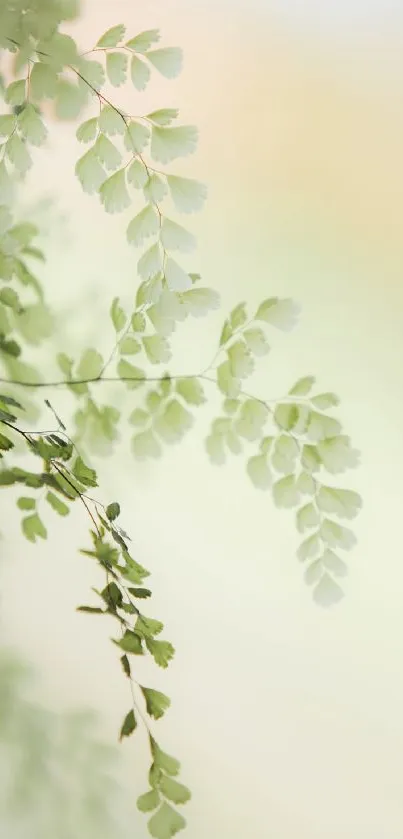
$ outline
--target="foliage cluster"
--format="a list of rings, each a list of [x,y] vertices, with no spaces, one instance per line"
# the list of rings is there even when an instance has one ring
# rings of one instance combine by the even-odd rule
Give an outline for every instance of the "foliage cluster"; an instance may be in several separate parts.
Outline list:
[[[0,358],[3,371],[0,389],[0,486],[21,488],[17,501],[23,535],[33,543],[47,537],[46,516],[38,504],[44,500],[52,513],[67,517],[72,503],[79,500],[90,519],[90,545],[81,551],[104,569],[105,587],[97,592],[98,605],[79,606],[80,611],[113,616],[117,624],[116,648],[134,699],[121,725],[121,739],[133,734],[141,717],[149,729],[150,761],[148,790],[138,799],[138,809],[149,814],[149,833],[157,839],[169,839],[185,826],[185,819],[176,807],[187,802],[191,792],[178,780],[179,762],[160,748],[147,720],[159,720],[171,704],[166,694],[138,684],[142,708],[134,695],[136,656],[151,655],[158,666],[166,669],[175,652],[171,642],[161,639],[163,623],[143,613],[143,602],[152,596],[145,583],[149,573],[129,549],[130,538],[119,524],[119,502],[92,497],[99,481],[90,459],[95,452],[113,450],[123,418],[117,407],[99,402],[101,382],[116,380],[131,392],[130,411],[125,418],[132,430],[131,446],[134,458],[159,458],[164,446],[180,442],[193,426],[196,410],[207,402],[209,390],[218,389],[223,407],[206,434],[205,447],[212,464],[222,464],[231,455],[243,457],[247,476],[257,489],[271,492],[276,506],[295,510],[296,527],[302,538],[297,555],[305,567],[304,577],[317,603],[331,605],[342,597],[341,581],[348,569],[340,554],[354,546],[354,534],[343,522],[356,516],[362,502],[357,493],[334,484],[334,477],[357,464],[357,454],[333,411],[340,401],[334,393],[316,389],[314,376],[302,376],[279,400],[261,399],[244,389],[260,358],[268,355],[275,330],[288,330],[296,324],[297,308],[292,301],[273,296],[252,307],[241,301],[225,317],[212,363],[195,375],[176,376],[166,368],[172,357],[170,338],[179,324],[187,319],[203,317],[221,304],[216,291],[202,284],[200,274],[184,266],[196,246],[194,236],[178,219],[201,209],[207,196],[205,185],[165,168],[196,149],[198,133],[194,126],[182,125],[176,108],[166,107],[136,116],[115,105],[105,94],[105,86],[120,87],[129,82],[139,94],[145,91],[153,71],[173,79],[182,67],[181,49],[159,46],[160,33],[155,29],[128,37],[124,25],[113,26],[85,53],[59,28],[79,11],[71,0],[34,0],[4,4],[0,12],[0,48],[12,55],[12,78],[4,83],[4,111],[0,116]],[[83,190],[100,201],[107,213],[132,212],[125,234],[130,246],[141,250],[137,260],[138,285],[132,310],[125,311],[118,296],[110,302],[110,327],[114,337],[109,358],[90,346],[77,359],[60,349],[54,362],[60,376],[48,382],[25,359],[27,347],[46,341],[52,331],[52,320],[35,267],[46,257],[36,244],[37,230],[33,224],[14,220],[10,208],[13,181],[24,177],[32,164],[32,150],[45,145],[51,116],[79,122],[76,132],[79,151],[75,172]],[[63,385],[77,402],[71,433],[54,411],[54,432],[27,430],[23,422],[28,388],[40,419],[38,394]],[[32,467],[18,467],[15,455],[18,440],[23,442]]]

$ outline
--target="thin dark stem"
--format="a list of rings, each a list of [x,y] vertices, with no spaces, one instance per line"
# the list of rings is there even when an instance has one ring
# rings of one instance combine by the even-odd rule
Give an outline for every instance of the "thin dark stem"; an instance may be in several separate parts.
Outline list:
[[[30,388],[41,388],[48,387],[50,388],[64,386],[71,386],[85,384],[93,384],[101,382],[141,382],[145,383],[150,382],[159,382],[168,378],[173,380],[184,379],[191,379],[201,377],[200,373],[194,374],[177,374],[168,376],[164,375],[151,377],[145,377],[141,376],[137,377],[108,377],[100,376],[92,378],[71,380],[62,380],[46,382],[26,382],[18,380],[0,378],[0,383],[7,385],[12,385]]]

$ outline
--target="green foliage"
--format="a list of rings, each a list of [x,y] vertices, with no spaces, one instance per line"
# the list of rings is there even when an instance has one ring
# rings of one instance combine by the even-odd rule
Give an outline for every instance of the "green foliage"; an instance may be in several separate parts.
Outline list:
[[[46,515],[50,510],[65,518],[76,500],[89,517],[91,545],[80,553],[98,564],[106,578],[103,591],[94,590],[102,604],[77,607],[81,614],[106,614],[117,622],[120,637],[113,639],[124,674],[137,689],[144,709],[134,700],[121,725],[119,740],[132,736],[143,716],[158,722],[171,703],[164,693],[134,682],[131,656],[150,656],[158,667],[167,668],[175,653],[172,643],[159,637],[163,623],[144,615],[139,608],[152,592],[142,584],[149,573],[129,552],[130,538],[117,523],[121,507],[116,500],[105,505],[88,494],[99,487],[97,474],[91,463],[91,454],[110,454],[119,438],[120,409],[97,402],[97,384],[111,378],[130,391],[128,421],[133,430],[130,449],[136,459],[159,458],[165,445],[180,442],[195,424],[198,409],[207,404],[209,387],[223,400],[220,415],[213,419],[204,445],[211,462],[222,465],[230,455],[245,457],[246,472],[255,489],[271,492],[276,507],[294,510],[300,542],[297,553],[315,602],[326,607],[339,601],[343,593],[339,581],[347,574],[347,565],[338,555],[354,546],[355,536],[340,520],[353,520],[362,505],[358,493],[333,485],[332,477],[357,464],[357,455],[337,418],[329,414],[340,402],[332,391],[314,392],[314,376],[301,377],[280,400],[249,394],[244,383],[255,371],[258,360],[269,353],[275,330],[287,331],[295,325],[298,309],[292,300],[273,297],[263,300],[251,315],[245,300],[232,307],[219,333],[215,357],[208,367],[189,375],[173,375],[164,368],[172,358],[171,335],[189,317],[203,317],[221,305],[217,292],[200,284],[201,276],[181,264],[181,256],[195,251],[195,236],[170,214],[190,214],[201,209],[208,193],[201,182],[154,167],[154,161],[165,166],[196,151],[198,135],[196,127],[178,124],[178,109],[164,107],[133,119],[104,96],[103,86],[132,84],[139,93],[145,90],[154,70],[171,80],[181,71],[182,51],[174,47],[159,47],[160,31],[151,29],[128,38],[124,24],[117,24],[101,36],[91,52],[83,54],[73,39],[59,31],[59,24],[70,17],[71,3],[30,0],[23,14],[17,3],[0,10],[0,46],[14,54],[14,77],[4,89],[4,113],[0,114],[0,189],[4,203],[0,208],[0,356],[6,393],[0,396],[0,486],[23,486],[17,501],[23,534],[31,543],[47,538]],[[32,163],[32,148],[44,146],[49,123],[42,105],[50,98],[57,119],[83,119],[76,128],[77,144],[81,144],[75,172],[83,191],[98,198],[107,213],[130,211],[126,234],[129,245],[140,250],[137,259],[138,285],[133,306],[126,311],[117,295],[108,309],[112,351],[105,359],[95,347],[86,348],[78,359],[59,349],[55,360],[65,386],[76,403],[72,436],[46,400],[57,424],[54,432],[27,431],[19,424],[24,413],[39,420],[38,400],[30,403],[19,394],[29,384],[35,397],[41,380],[39,371],[25,361],[26,346],[41,346],[53,331],[53,318],[31,264],[45,258],[33,242],[39,231],[28,222],[14,223],[8,206],[14,181],[27,172]],[[170,839],[187,824],[173,806],[187,803],[191,792],[178,780],[180,762],[161,750],[148,728],[151,758],[149,790],[138,798],[138,810],[149,813],[148,832],[157,839]],[[15,462],[18,445],[41,467],[36,471],[19,468]],[[170,200],[169,216],[164,205]]]

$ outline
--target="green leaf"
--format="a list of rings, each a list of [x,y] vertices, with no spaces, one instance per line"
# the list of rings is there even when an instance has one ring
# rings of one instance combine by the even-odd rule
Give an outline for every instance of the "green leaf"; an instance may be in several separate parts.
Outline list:
[[[13,131],[16,124],[16,117],[12,114],[2,114],[0,117],[0,136],[9,136]]]
[[[94,146],[77,161],[75,168],[75,173],[79,180],[84,191],[89,194],[92,194],[97,191],[105,179],[105,172],[100,163],[95,151]]]
[[[321,557],[322,562],[324,567],[330,572],[336,576],[341,577],[347,576],[347,567],[346,563],[339,558],[334,552],[327,548],[323,553]]]
[[[333,418],[317,412],[312,411],[310,417],[307,430],[307,434],[310,440],[317,441],[321,441],[330,438],[336,437],[341,432],[341,425],[339,421]]]
[[[139,353],[141,350],[141,346],[139,342],[131,335],[126,335],[120,343],[119,347],[121,355],[133,355]]]
[[[324,466],[329,473],[336,474],[344,471],[348,468],[356,466],[358,461],[358,454],[355,450],[351,448],[350,439],[344,435],[334,437],[324,440],[318,443],[317,448],[318,454]]]
[[[91,348],[84,351],[77,369],[77,379],[97,379],[101,372],[103,365],[103,360],[101,355],[94,349]]]
[[[191,288],[192,284],[191,278],[189,276],[177,262],[170,257],[167,257],[165,265],[165,276],[168,286],[171,291],[177,291],[181,292]]]
[[[144,91],[150,79],[151,75],[149,67],[136,55],[131,56],[131,63],[130,67],[131,73],[131,79],[134,87],[139,91]]]
[[[334,581],[330,575],[325,572],[322,576],[314,591],[313,598],[316,603],[326,608],[337,604],[344,597],[343,592],[339,585]]]
[[[142,161],[135,160],[130,166],[127,172],[127,180],[134,188],[139,189],[143,188],[147,182],[148,178],[148,175],[146,167]]]
[[[148,359],[151,363],[156,364],[167,362],[171,357],[171,352],[167,339],[160,335],[154,335],[150,336],[146,336],[142,338],[142,343]]]
[[[240,384],[239,379],[234,377],[232,373],[230,362],[226,361],[221,364],[217,369],[217,383],[221,392],[230,398],[236,398],[240,391]]]
[[[13,340],[5,340],[0,333],[0,350],[4,353],[13,358],[18,358],[21,353],[21,349],[17,342]]]
[[[321,541],[316,532],[302,542],[299,548],[298,547],[297,555],[300,561],[305,561],[318,555],[321,549]]]
[[[187,787],[173,779],[165,775],[162,775],[160,786],[161,791],[165,797],[176,804],[184,804],[191,799],[191,795],[190,791]]]
[[[140,33],[125,43],[125,47],[126,47],[136,52],[145,53],[149,50],[152,45],[160,40],[160,31],[157,29],[147,30]]]
[[[287,392],[291,395],[302,396],[308,395],[316,381],[314,376],[308,376],[298,380],[292,388]]]
[[[123,738],[129,736],[133,733],[137,726],[137,722],[132,708],[127,714],[122,725],[120,732],[119,740],[122,741]]]
[[[259,357],[265,355],[270,351],[270,347],[266,340],[263,330],[259,328],[255,328],[253,329],[248,329],[243,332],[243,336],[248,348],[255,356]]]
[[[168,803],[164,801],[156,813],[151,818],[148,823],[148,828],[151,835],[155,839],[170,839],[186,826],[186,821],[181,814],[174,810]]]
[[[289,474],[295,470],[296,462],[299,452],[298,444],[296,442],[293,438],[282,433],[276,440],[274,444],[274,448],[272,458],[272,464],[276,471],[281,472],[285,474]]]
[[[310,563],[310,565],[305,569],[304,578],[307,585],[311,585],[319,581],[323,574],[323,568],[322,563],[320,558]]]
[[[155,234],[159,231],[159,217],[152,204],[147,204],[130,222],[127,229],[127,239],[130,244],[137,246],[141,245],[147,238]]]
[[[21,105],[25,102],[26,98],[26,79],[15,81],[9,84],[6,90],[5,96],[4,98],[7,103],[12,106],[17,106]]]
[[[58,496],[50,491],[47,492],[46,499],[50,505],[59,515],[64,516],[68,515],[71,509],[63,502],[61,500]]]
[[[162,200],[166,194],[167,190],[166,183],[160,175],[154,173],[151,174],[146,183],[143,190],[146,201],[152,202],[156,204]]]
[[[121,658],[120,660],[122,665],[123,670],[125,674],[128,678],[131,678],[131,670],[129,660],[126,654],[124,654]]]
[[[284,508],[291,508],[297,505],[299,500],[299,493],[294,475],[288,475],[273,484],[273,498],[276,506]]]
[[[161,454],[161,447],[157,439],[152,431],[148,430],[149,431],[144,431],[136,435],[132,438],[132,449],[133,453],[137,459],[144,459],[148,457],[158,458]]]
[[[220,347],[226,344],[231,338],[233,334],[232,328],[229,320],[227,319],[224,323],[221,333],[219,345],[220,345]]]
[[[132,153],[141,154],[148,143],[150,136],[150,132],[148,128],[135,120],[132,120],[127,124],[124,136],[124,143],[127,150]]]
[[[171,399],[166,406],[163,415],[157,418],[155,422],[155,428],[159,435],[168,443],[173,443],[182,439],[185,434],[192,426],[194,421],[192,416],[177,399]]]
[[[149,419],[149,413],[139,408],[138,408],[133,411],[129,417],[129,422],[133,425],[140,427],[146,425]]]
[[[91,468],[86,465],[80,456],[77,457],[73,466],[72,471],[73,474],[77,479],[79,481],[86,486],[94,487],[98,487],[96,472]]]
[[[187,311],[194,317],[202,317],[210,311],[219,308],[220,304],[220,298],[218,293],[208,288],[193,288],[188,291],[184,292],[181,296],[182,301]],[[192,280],[192,276],[189,273],[189,276]]]
[[[97,134],[98,126],[98,120],[96,117],[87,120],[81,124],[78,128],[76,132],[76,136],[79,142],[87,143],[95,139]]]
[[[144,687],[139,685],[145,699],[147,712],[150,716],[156,720],[161,718],[170,706],[171,702],[169,698],[163,693],[153,689]]]
[[[126,566],[122,573],[125,578],[131,582],[136,584],[140,584],[143,582],[143,578],[149,576],[149,572],[138,563],[125,551],[123,555],[126,562]]]
[[[102,133],[100,133],[94,146],[95,153],[102,164],[109,170],[114,170],[119,166],[122,160],[122,157],[119,151],[114,144],[110,141],[108,137]]]
[[[264,300],[260,305],[255,316],[255,320],[261,320],[283,331],[288,331],[294,327],[299,312],[299,308],[291,299],[285,299],[281,300],[276,297]]]
[[[297,405],[286,403],[282,404],[278,404],[275,409],[274,415],[274,419],[279,428],[290,431],[294,428],[298,421],[299,415],[299,410]]]
[[[178,776],[180,769],[180,764],[177,759],[162,751],[156,742],[151,737],[150,743],[155,765],[165,773],[171,776]]]
[[[121,358],[117,366],[117,372],[120,378],[126,381],[127,386],[131,389],[135,389],[142,386],[145,379],[144,371],[124,359]]]
[[[32,510],[36,508],[36,500],[35,498],[27,497],[20,497],[17,501],[17,505],[19,509],[27,511]]]
[[[82,606],[78,606],[80,607],[77,607],[76,611],[85,613],[94,614],[104,614],[104,610],[98,607]]]
[[[160,238],[163,245],[166,250],[178,250],[184,252],[189,252],[193,250],[197,244],[194,236],[188,232],[185,228],[168,218],[164,217],[161,228]]]
[[[232,424],[231,419],[227,417],[219,417],[213,421],[212,426],[212,430],[213,434],[225,435],[231,430]]]
[[[232,329],[235,330],[244,325],[247,319],[246,305],[243,301],[233,309],[230,314],[230,324]]]
[[[18,295],[16,291],[8,286],[4,286],[4,287],[0,289],[0,302],[4,305],[12,309],[18,313],[22,313],[23,309]]]
[[[132,316],[131,321],[131,325],[134,332],[144,332],[146,328],[146,321],[144,315],[140,312],[135,312]]]
[[[320,522],[320,516],[314,504],[311,502],[301,507],[297,512],[297,528],[299,532],[303,532],[307,529],[317,526]]]
[[[311,398],[311,401],[314,406],[320,410],[326,410],[333,407],[337,407],[340,402],[339,397],[333,393],[329,392],[327,393],[323,393]]]
[[[97,42],[96,47],[103,48],[114,47],[118,45],[123,39],[126,32],[126,28],[124,24],[119,24],[112,27],[105,32]]]
[[[131,630],[126,630],[122,639],[118,643],[122,650],[128,653],[136,655],[144,655],[144,652],[142,644],[143,639],[140,635],[135,632]]]
[[[72,120],[77,118],[86,104],[88,99],[89,91],[88,86],[81,84],[74,84],[64,78],[58,78],[56,87],[55,110],[57,118],[64,120]]]
[[[35,146],[40,146],[46,138],[47,134],[47,130],[42,120],[35,107],[28,103],[18,116],[18,126],[21,133],[28,142]]]
[[[261,455],[256,455],[250,458],[247,463],[247,472],[251,480],[255,487],[262,490],[266,490],[270,487],[272,482],[271,473],[268,464],[266,454],[259,454]]]
[[[110,136],[118,134],[124,134],[126,130],[126,124],[125,120],[115,108],[109,105],[105,105],[101,111],[98,120],[99,127],[102,132]]]
[[[169,125],[173,120],[177,118],[179,113],[178,109],[166,108],[164,109],[160,109],[147,114],[147,118],[158,125],[162,126]]]
[[[130,206],[131,200],[126,187],[125,168],[122,168],[105,180],[102,184],[99,191],[101,201],[106,211],[110,213],[120,212]]]
[[[315,494],[316,487],[315,482],[311,475],[304,471],[302,471],[298,477],[297,481],[297,485],[299,490],[302,494],[311,495]]]
[[[320,531],[321,537],[329,546],[333,547],[337,546],[345,550],[351,549],[356,543],[356,539],[352,531],[348,528],[344,527],[329,519],[325,518],[321,526]]]
[[[190,378],[186,379],[179,379],[176,384],[176,391],[188,404],[197,405],[203,404],[206,400],[202,386],[197,378]]]
[[[303,446],[301,456],[301,464],[307,472],[311,472],[318,471],[321,466],[321,460],[316,447],[315,446],[307,444]]]
[[[163,630],[164,626],[162,622],[143,615],[139,615],[136,622],[135,629],[137,632],[145,638],[151,638],[158,634]]]
[[[333,513],[342,518],[352,519],[357,515],[362,505],[362,500],[358,493],[352,491],[322,486],[317,495],[317,503],[320,510],[327,513]]]
[[[124,328],[126,324],[126,316],[124,312],[119,303],[119,298],[115,297],[112,302],[110,310],[110,314],[114,328],[117,333],[121,332]]]
[[[151,638],[146,638],[146,646],[153,657],[157,665],[163,668],[167,667],[170,661],[174,656],[175,650],[171,643],[167,641],[156,640]]]
[[[149,589],[143,588],[129,588],[129,592],[136,598],[141,599],[147,599],[151,597],[152,593]]]
[[[108,78],[112,85],[119,86],[125,82],[127,74],[128,58],[126,54],[121,52],[108,52],[106,56],[106,71]]]
[[[181,71],[183,58],[183,54],[181,48],[162,48],[147,52],[147,58],[160,73],[165,77],[169,79],[175,78]]]
[[[241,404],[240,400],[234,399],[228,399],[228,398],[224,400],[223,407],[224,411],[230,415],[234,415],[238,410]]]
[[[8,140],[6,144],[6,153],[10,161],[22,174],[26,173],[32,164],[32,160],[29,154],[25,144],[15,132]]]
[[[186,156],[193,153],[196,148],[198,140],[198,131],[196,127],[192,126],[164,127],[153,125],[151,136],[151,155],[153,159],[162,163],[167,164],[179,157]]]
[[[162,269],[163,261],[163,255],[159,243],[157,242],[146,251],[138,261],[137,268],[140,275],[145,281],[156,277]]]
[[[246,399],[241,408],[238,417],[235,421],[235,429],[241,436],[251,441],[255,440],[261,436],[263,427],[268,417],[268,409],[260,400],[252,399]]]
[[[21,520],[22,529],[23,533],[28,540],[35,543],[38,536],[43,539],[47,539],[47,531],[40,518],[37,513],[32,515],[25,518]]]
[[[159,793],[157,789],[152,789],[144,794],[140,796],[137,800],[137,808],[142,812],[150,812],[156,809],[161,801]]]
[[[167,181],[173,202],[177,210],[186,213],[191,213],[201,209],[207,196],[207,189],[205,185],[193,179],[186,178],[172,175],[167,175]]]
[[[114,503],[109,504],[106,509],[106,515],[109,521],[114,521],[120,514],[120,505],[116,502],[112,502]]]
[[[243,340],[238,340],[228,349],[228,355],[232,376],[241,379],[246,377],[252,373],[254,368],[254,363],[250,352],[247,346]]]
[[[83,78],[87,82],[97,91],[99,92],[105,82],[105,73],[102,64],[96,61],[85,59],[82,56],[76,64],[76,68]]]

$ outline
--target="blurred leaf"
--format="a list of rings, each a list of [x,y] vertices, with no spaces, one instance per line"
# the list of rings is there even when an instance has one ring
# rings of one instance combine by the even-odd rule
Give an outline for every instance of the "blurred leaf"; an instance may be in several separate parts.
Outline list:
[[[119,24],[112,27],[105,32],[101,37],[96,44],[96,48],[105,48],[114,47],[118,45],[123,39],[125,35],[126,29],[125,25]]]

